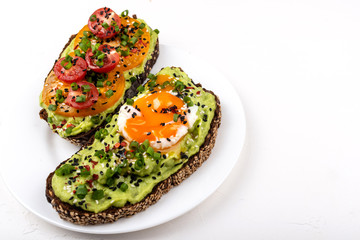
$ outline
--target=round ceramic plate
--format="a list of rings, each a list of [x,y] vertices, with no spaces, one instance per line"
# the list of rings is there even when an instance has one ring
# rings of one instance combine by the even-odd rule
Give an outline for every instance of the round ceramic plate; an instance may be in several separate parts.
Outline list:
[[[58,164],[69,157],[79,149],[52,132],[44,121],[39,119],[38,113],[40,109],[38,105],[39,88],[30,86],[43,84],[41,79],[34,80],[30,83],[24,79],[24,83],[19,85],[18,94],[29,101],[25,103],[15,102],[11,109],[22,109],[22,111],[13,110],[11,119],[5,120],[1,126],[2,135],[6,142],[2,145],[4,154],[2,158],[6,158],[1,167],[2,175],[9,189],[18,200],[22,204],[29,210],[46,221],[60,227],[70,230],[87,233],[102,234],[109,234],[130,232],[148,228],[167,222],[191,210],[212,194],[216,190],[229,174],[239,157],[245,138],[245,118],[243,108],[239,97],[230,83],[215,67],[185,51],[172,46],[160,45],[160,56],[151,73],[155,73],[165,66],[177,66],[182,68],[196,83],[200,82],[204,88],[214,91],[220,98],[222,109],[222,120],[214,148],[209,158],[192,176],[163,196],[160,201],[146,210],[129,218],[121,219],[114,223],[94,226],[78,226],[60,219],[58,215],[45,198],[45,180],[49,173],[53,171]],[[14,124],[18,128],[4,127],[9,124]]]

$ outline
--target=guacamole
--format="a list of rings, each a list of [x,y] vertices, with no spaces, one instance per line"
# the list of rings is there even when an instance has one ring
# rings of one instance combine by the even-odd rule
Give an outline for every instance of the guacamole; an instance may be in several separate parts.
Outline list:
[[[140,201],[148,195],[156,185],[180,169],[189,158],[198,152],[209,131],[216,107],[215,96],[194,85],[189,77],[178,68],[168,68],[162,69],[156,76],[165,75],[171,77],[170,85],[177,89],[173,94],[183,99],[188,107],[193,105],[193,109],[197,109],[193,123],[186,133],[177,144],[168,150],[157,151],[151,148],[148,139],[142,142],[128,141],[119,132],[118,118],[119,114],[115,113],[104,129],[99,130],[95,135],[94,143],[81,149],[58,168],[52,178],[52,187],[55,194],[60,200],[88,211],[97,213],[105,210],[112,206],[121,207],[128,203],[133,204]],[[154,92],[154,84],[150,86],[151,78],[141,93],[132,100],[128,99],[126,103],[131,105],[133,101]]]
[[[46,110],[48,117],[47,121],[54,132],[56,132],[62,137],[67,137],[77,135],[81,133],[86,132],[93,128],[95,128],[100,125],[105,121],[108,114],[112,114],[115,110],[123,101],[123,97],[126,90],[130,88],[134,79],[145,71],[145,65],[147,61],[151,59],[157,43],[157,32],[152,30],[142,19],[136,19],[141,23],[145,23],[145,27],[150,33],[150,44],[148,52],[145,59],[141,64],[136,67],[126,71],[123,74],[125,80],[125,84],[122,90],[122,96],[111,106],[104,111],[98,114],[94,115],[89,115],[81,117],[69,117],[57,114],[49,109],[49,106],[44,103],[42,99],[42,94],[40,94],[39,102],[41,107]],[[61,54],[60,58],[64,57],[70,53],[74,51],[74,47],[75,37],[71,42]],[[67,130],[68,126],[71,126],[71,129]]]

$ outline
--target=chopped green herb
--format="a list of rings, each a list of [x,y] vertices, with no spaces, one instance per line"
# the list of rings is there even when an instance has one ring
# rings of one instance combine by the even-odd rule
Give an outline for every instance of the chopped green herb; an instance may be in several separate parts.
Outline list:
[[[87,187],[83,184],[81,186],[80,184],[77,188],[76,193],[77,197],[81,199],[85,198],[86,194],[87,196],[88,191]]]
[[[131,77],[130,80],[132,83],[136,81],[138,79],[135,77]]]
[[[130,52],[128,48],[124,51],[122,50],[120,50],[121,55],[123,56],[127,56],[131,53]]]
[[[96,86],[99,87],[103,87],[104,85],[102,81],[97,81]]]
[[[89,92],[91,89],[92,88],[88,85],[86,84],[81,86],[81,90],[84,92]]]
[[[112,186],[113,185],[115,181],[114,178],[108,178],[106,179],[106,183],[108,186]]]
[[[100,123],[100,117],[98,116],[92,116],[90,120],[91,120],[92,123],[96,124]]]
[[[65,164],[63,165],[55,171],[55,174],[58,176],[64,176],[69,174],[76,169],[75,168],[75,167],[69,164]]]
[[[71,82],[71,89],[74,91],[76,91],[78,88],[79,87],[77,83],[73,82],[72,84]]]
[[[179,118],[179,114],[174,114],[173,117],[173,121],[176,122],[177,122],[178,118]]]
[[[79,95],[81,96],[77,96],[75,100],[75,102],[79,103],[87,101],[86,100],[86,96],[84,95]]]
[[[129,11],[127,10],[126,10],[121,13],[121,17],[124,17],[128,16]]]
[[[148,147],[148,150],[147,148],[146,153],[150,155],[151,156],[155,155],[154,154],[154,149],[152,147]]]
[[[134,101],[133,99],[127,98],[126,103],[129,105],[133,105]]]
[[[105,174],[105,175],[107,178],[111,178],[114,174],[115,172],[110,168],[108,168]]]
[[[104,196],[104,191],[102,190],[96,190],[94,191],[93,192],[91,198],[94,200],[99,200],[103,198]]]
[[[106,29],[109,28],[109,25],[105,22],[104,21],[101,25]]]
[[[135,169],[138,170],[142,169],[144,165],[145,164],[144,159],[140,158],[141,159],[136,160],[134,166]]]
[[[112,89],[111,89],[107,91],[106,92],[105,94],[107,98],[110,98],[113,94],[114,93]]]
[[[143,92],[145,89],[143,85],[140,85],[137,89],[138,92]]]
[[[153,157],[155,160],[159,160],[161,157],[161,153],[157,152],[154,152]]]
[[[139,143],[138,142],[134,140],[135,141],[133,141],[129,144],[129,148],[132,150],[136,150],[139,146]]]
[[[94,14],[90,16],[90,20],[91,22],[96,21],[96,15]]]
[[[187,105],[188,106],[190,107],[194,105],[190,97],[186,96],[183,98],[184,101]]]
[[[134,158],[134,155],[131,151],[127,151],[125,155],[127,159],[131,159]]]
[[[90,170],[89,172],[86,168],[82,168],[80,174],[80,176],[85,177],[90,175]]]
[[[112,118],[111,114],[110,116],[109,114],[106,118],[106,122],[109,123],[111,122]]]
[[[120,187],[120,189],[123,193],[124,192],[128,189],[128,185],[126,183],[122,183]]]
[[[53,104],[50,104],[48,107],[49,110],[51,111],[55,111],[57,108],[57,106]]]
[[[67,133],[65,134],[71,134],[72,131],[74,127],[73,126],[69,126],[71,127],[66,128],[65,132]]]

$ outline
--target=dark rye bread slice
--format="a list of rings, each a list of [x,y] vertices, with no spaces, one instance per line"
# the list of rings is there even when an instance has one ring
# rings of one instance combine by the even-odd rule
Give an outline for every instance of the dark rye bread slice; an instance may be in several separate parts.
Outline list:
[[[157,42],[154,50],[152,53],[151,59],[148,60],[145,65],[145,71],[141,74],[136,76],[136,80],[134,81],[129,89],[127,89],[124,95],[124,99],[130,98],[134,97],[137,93],[137,89],[146,79],[152,68],[156,62],[159,55],[159,41],[157,38]],[[89,131],[65,138],[74,144],[79,146],[87,144],[92,136],[93,136],[98,129],[102,128],[106,125],[106,121],[103,121],[103,123],[96,127],[89,130]],[[45,109],[41,109],[39,113],[40,118],[47,122],[48,115]],[[66,48],[71,42],[76,35],[76,34],[70,37],[68,42],[65,46],[61,52],[65,51]],[[108,114],[112,116],[114,113],[119,111],[121,104],[113,112]],[[52,70],[47,74],[49,75]],[[61,53],[60,54],[58,58],[60,58]],[[136,18],[135,14],[133,17]],[[55,65],[56,61],[54,64]]]
[[[209,156],[213,147],[214,147],[217,134],[221,121],[221,110],[219,98],[211,91],[203,89],[215,96],[217,106],[214,117],[211,123],[209,131],[204,142],[201,146],[198,153],[190,157],[183,167],[166,179],[159,183],[153,188],[152,192],[145,197],[142,201],[134,204],[127,204],[120,208],[112,207],[102,212],[97,213],[84,211],[83,209],[77,207],[61,201],[54,193],[52,187],[52,179],[54,172],[50,173],[46,181],[46,188],[45,192],[47,200],[58,213],[61,218],[72,223],[82,225],[91,225],[109,223],[114,222],[120,218],[129,217],[148,208],[150,206],[154,204],[166,193],[173,187],[178,185],[196,171]],[[198,83],[197,86],[202,87]],[[57,168],[61,167],[61,163]]]

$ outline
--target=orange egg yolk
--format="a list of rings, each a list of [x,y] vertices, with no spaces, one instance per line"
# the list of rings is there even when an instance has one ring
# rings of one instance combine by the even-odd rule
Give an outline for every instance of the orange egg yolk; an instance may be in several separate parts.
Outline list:
[[[183,109],[187,108],[183,100],[168,92],[174,88],[168,85],[165,89],[157,88],[155,93],[138,99],[134,102],[133,107],[141,111],[141,116],[136,116],[127,120],[126,125],[124,129],[130,138],[141,143],[147,139],[150,141],[156,141],[162,138],[169,138],[175,136],[180,126],[187,126],[187,123],[179,118],[174,123],[174,114],[184,115]],[[157,83],[161,84],[165,81],[171,81],[171,77],[167,75],[159,75],[158,78]]]

